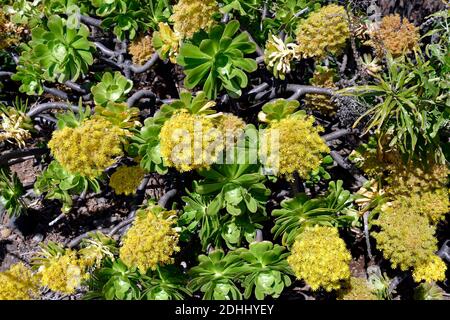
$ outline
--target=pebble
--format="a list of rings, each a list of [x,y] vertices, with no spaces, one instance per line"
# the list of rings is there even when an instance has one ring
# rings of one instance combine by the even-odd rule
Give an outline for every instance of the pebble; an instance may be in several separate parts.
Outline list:
[[[38,233],[39,234],[34,235],[32,239],[33,242],[42,242],[44,238],[44,236],[43,235]]]
[[[2,239],[6,239],[10,236],[12,232],[11,230],[7,228],[3,228],[2,230],[1,228],[0,234],[0,238]]]

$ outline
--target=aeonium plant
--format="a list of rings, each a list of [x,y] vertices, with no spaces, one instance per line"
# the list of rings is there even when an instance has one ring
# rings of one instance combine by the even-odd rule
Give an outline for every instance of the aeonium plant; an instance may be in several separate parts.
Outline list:
[[[248,86],[248,79],[246,72],[250,73],[256,71],[257,67],[256,60],[244,56],[255,52],[256,48],[255,44],[250,41],[248,35],[244,33],[236,35],[241,24],[235,20],[225,25],[219,25],[212,27],[209,33],[204,32],[200,32],[192,39],[192,43],[183,43],[178,58],[178,63],[184,67],[185,79],[185,86],[190,89],[194,88],[198,85],[202,86],[208,98],[215,99],[220,90],[225,89],[230,96],[235,97],[239,97],[242,93],[242,89]]]
[[[91,91],[94,97],[95,104],[105,107],[109,102],[114,103],[122,102],[126,99],[126,94],[130,92],[133,86],[133,82],[122,75],[117,71],[113,74],[109,72],[104,73],[99,83],[91,88]]]
[[[341,227],[347,227],[357,223],[359,218],[355,209],[353,209],[353,195],[342,187],[344,181],[330,182],[327,196],[310,199],[306,194],[301,193],[290,199],[283,200],[281,203],[281,209],[272,210],[272,214],[275,218],[275,226],[271,229],[275,239],[282,235],[282,244],[291,247],[298,235],[302,233],[307,226],[321,225]]]
[[[19,66],[30,62],[37,63],[41,71],[44,72],[44,79],[51,81],[57,80],[60,82],[71,80],[76,81],[81,74],[86,74],[89,66],[93,64],[93,60],[94,44],[88,40],[89,30],[85,25],[81,24],[77,29],[69,27],[66,20],[58,16],[54,15],[49,18],[46,27],[38,27],[32,30],[32,39],[28,44],[31,50],[24,58],[19,61]]]
[[[255,297],[259,300],[263,300],[267,296],[271,296],[274,298],[278,298],[284,289],[292,284],[289,276],[294,274],[288,264],[286,259],[289,254],[284,247],[274,244],[269,241],[263,241],[261,242],[255,242],[250,244],[248,249],[244,248],[240,248],[235,251],[245,261],[246,265],[244,268],[246,277],[243,280],[244,294],[244,298],[248,299],[254,290]]]

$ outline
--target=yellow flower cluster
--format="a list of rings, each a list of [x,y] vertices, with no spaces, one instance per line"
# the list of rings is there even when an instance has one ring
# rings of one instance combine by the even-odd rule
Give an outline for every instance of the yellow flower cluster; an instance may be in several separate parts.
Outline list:
[[[286,44],[283,40],[272,34],[267,41],[265,50],[264,55],[264,60],[269,70],[271,70],[275,77],[279,78],[284,80],[286,74],[290,73],[291,69],[291,64],[294,59],[298,59],[299,57],[297,53],[299,47],[294,43],[290,43]]]
[[[293,245],[291,254],[287,260],[298,279],[303,279],[315,291],[322,288],[328,291],[336,290],[340,289],[342,284],[350,278],[350,271],[349,264],[351,260],[351,256],[344,242],[340,237],[336,228],[317,225],[307,229],[302,233],[298,237]]]
[[[321,94],[307,94],[305,97],[305,102],[307,107],[312,110],[317,110],[322,114],[328,116],[333,116],[336,112],[336,107],[332,101],[329,96]],[[334,89],[336,88],[334,81],[335,74],[334,70],[325,67],[316,70],[311,80],[311,84],[318,87]]]
[[[56,130],[48,144],[55,159],[68,171],[72,173],[77,173],[83,176],[91,178],[97,177],[108,167],[114,163],[114,158],[123,154],[121,140],[125,133],[123,130],[113,125],[105,119],[98,118],[84,121],[79,127],[74,128],[66,127],[61,130]]]
[[[173,12],[171,19],[174,23],[174,30],[183,38],[191,38],[194,34],[196,32],[202,29],[206,30],[214,24],[213,15],[219,11],[218,3],[214,0],[179,0],[177,4],[173,6]]]
[[[13,143],[13,141],[21,148],[25,147],[25,141],[31,138],[31,134],[29,130],[33,128],[32,122],[30,118],[25,114],[13,108],[4,108],[0,113],[1,120],[0,129],[0,142],[5,140]]]
[[[132,166],[130,167],[126,166],[122,166],[117,169],[111,176],[109,184],[116,194],[121,195],[119,194],[129,195],[134,194],[139,185],[144,177],[144,170],[139,166]]]
[[[382,231],[371,233],[376,240],[378,249],[382,251],[385,258],[390,260],[393,268],[400,267],[401,270],[405,271],[413,267],[426,263],[437,249],[437,240],[434,236],[436,228],[430,225],[427,217],[419,214],[408,205],[408,203],[399,199],[383,206],[379,217],[373,224],[380,226]]]
[[[389,185],[387,191],[392,195],[408,195],[412,193],[417,193],[439,189],[446,185],[450,171],[446,165],[432,165],[427,171],[419,166],[412,166],[406,167],[402,166],[392,167],[390,175],[386,178]]]
[[[399,56],[410,52],[419,45],[419,41],[420,35],[417,28],[405,18],[401,19],[400,15],[397,14],[384,17],[381,21],[379,28],[375,28],[373,32],[371,32],[372,43],[378,55],[384,55],[385,50],[394,56]]]
[[[366,278],[351,277],[350,280],[346,286],[340,293],[339,298],[341,300],[378,300],[377,296],[373,291],[368,282]]]
[[[26,267],[23,263],[19,263],[12,266],[7,270],[3,272],[0,272],[0,300],[29,300],[38,298],[39,294],[39,290],[37,279],[33,275],[30,269]]]
[[[223,113],[218,119],[218,128],[221,132],[225,143],[229,141],[235,141],[243,131],[246,125],[244,121],[240,118],[230,113]]]
[[[85,271],[85,266],[82,260],[77,257],[77,253],[72,250],[65,250],[64,254],[59,254],[48,258],[39,268],[37,274],[40,280],[41,285],[48,287],[50,290],[67,294],[73,294],[76,290],[81,285],[82,281],[88,278],[88,274]]]
[[[433,165],[427,171],[419,166],[404,168],[397,168],[393,169],[387,179],[388,183],[387,191],[392,198],[401,198],[412,210],[429,218],[431,223],[435,224],[444,219],[446,214],[449,212],[450,204],[448,189],[446,186],[449,170],[446,165]]]
[[[162,60],[169,58],[171,62],[175,64],[179,51],[180,42],[180,38],[178,34],[174,32],[168,24],[160,22],[158,26],[159,26],[159,31],[155,31],[153,35],[153,47],[157,50],[160,57]]]
[[[413,277],[416,282],[424,281],[429,283],[439,281],[444,281],[446,278],[446,273],[447,267],[444,261],[438,256],[434,255],[426,262],[422,264],[417,265],[414,269],[413,273]]]
[[[200,168],[207,168],[217,160],[219,154],[223,149],[223,139],[218,139],[221,137],[221,133],[217,128],[213,120],[203,115],[195,115],[182,111],[176,113],[164,123],[160,133],[160,146],[161,154],[165,164],[170,167],[174,167],[181,172],[189,171]]]
[[[403,200],[408,202],[411,209],[425,216],[427,216],[432,224],[436,224],[445,219],[445,215],[450,212],[450,206],[449,193],[447,188],[443,188],[433,191],[428,191],[421,193],[412,194],[411,196],[407,197],[401,197]]]
[[[329,153],[329,148],[319,134],[323,129],[321,126],[313,127],[314,118],[305,116],[293,116],[279,120],[271,122],[269,128],[263,132],[260,152],[262,160],[267,157],[265,161],[265,166],[274,170],[278,176],[284,176],[288,179],[292,179],[295,171],[303,178],[307,178],[310,172],[316,169],[320,166],[322,159],[322,153]],[[278,138],[278,146],[276,141]]]
[[[311,58],[313,57],[322,58],[329,54],[339,54],[342,49],[343,49],[350,34],[347,18],[347,14],[344,7],[333,4],[321,8],[317,12],[313,12],[308,18],[300,23],[297,34],[298,51],[302,58]]]
[[[131,54],[133,63],[135,64],[142,65],[146,63],[151,57],[154,52],[152,41],[152,37],[150,35],[146,35],[135,39],[129,46],[129,53]]]
[[[178,246],[179,235],[174,228],[175,220],[173,217],[177,213],[174,211],[158,212],[153,208],[138,211],[134,224],[127,232],[119,253],[120,259],[129,267],[134,266],[138,267],[141,272],[145,273],[149,269],[155,269],[159,265],[167,264],[173,261],[171,257],[174,253],[180,250]]]

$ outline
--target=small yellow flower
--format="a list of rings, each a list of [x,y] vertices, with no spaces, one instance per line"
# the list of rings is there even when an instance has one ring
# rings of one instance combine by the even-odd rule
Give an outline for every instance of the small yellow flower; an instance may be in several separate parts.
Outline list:
[[[173,6],[173,12],[171,19],[174,23],[174,30],[183,38],[191,38],[194,34],[196,32],[202,29],[206,30],[214,24],[213,15],[219,11],[218,3],[214,0],[180,0],[177,4]]]
[[[321,58],[325,57],[328,53],[333,54],[338,54],[343,49],[350,34],[347,18],[347,14],[344,7],[333,4],[323,7],[317,11],[312,13],[307,19],[301,22],[297,32],[298,53],[304,58],[309,58],[314,57]]]
[[[349,283],[341,290],[339,298],[341,300],[379,300],[373,290],[368,283],[367,279],[363,278],[351,277]]]
[[[179,235],[174,227],[176,211],[163,211],[158,207],[151,207],[144,210],[140,210],[137,214],[134,224],[126,233],[119,255],[121,260],[129,267],[136,266],[141,272],[145,273],[149,269],[155,270],[158,265],[169,264],[173,262],[172,255],[180,250],[178,246]]]
[[[144,171],[141,167],[137,166],[127,167],[129,166],[122,166],[115,171],[111,176],[109,184],[116,194],[121,195],[119,194],[129,195],[134,194],[139,185],[144,177]]]
[[[12,266],[7,270],[3,272],[0,272],[0,300],[26,300],[37,299],[39,295],[39,289],[37,280],[32,273],[30,269],[26,267],[23,263],[19,263]]]
[[[430,283],[432,282],[443,281],[446,279],[446,273],[447,267],[444,261],[437,255],[433,255],[427,262],[420,264],[416,265],[413,272],[413,277],[416,282],[424,281]]]
[[[428,262],[430,257],[437,249],[437,240],[434,235],[435,233],[435,227],[430,224],[427,217],[422,215],[411,209],[406,201],[398,199],[388,204],[383,205],[379,218],[373,222],[382,229],[378,232],[373,232],[372,235],[376,240],[377,248],[383,252],[383,256],[391,261],[393,268],[399,267],[401,270],[405,271],[418,265],[422,265]]]
[[[67,294],[71,294],[75,293],[76,289],[80,287],[82,280],[88,279],[88,274],[86,274],[81,260],[77,258],[77,253],[72,250],[65,250],[64,254],[59,254],[47,258],[45,262],[39,267],[37,274],[39,277],[41,285],[48,287],[50,290]]]
[[[122,146],[122,139],[125,134],[125,131],[116,126],[112,125],[109,121],[100,118],[83,121],[80,127],[72,128],[68,127],[55,131],[48,145],[55,159],[68,171],[72,173],[77,173],[83,176],[91,178],[96,178],[108,167],[112,165],[117,157],[123,155]]]
[[[315,291],[322,288],[328,291],[337,290],[341,288],[342,284],[350,278],[350,269],[349,264],[351,260],[351,256],[344,242],[340,237],[336,228],[315,225],[317,226],[308,228],[302,233],[298,237],[293,245],[291,254],[287,260],[298,279],[302,279]]]
[[[310,172],[316,169],[320,166],[322,159],[322,153],[329,153],[329,148],[319,134],[323,129],[318,126],[313,126],[314,118],[305,116],[294,116],[270,123],[269,128],[263,133],[260,151],[261,157],[265,161],[265,166],[274,170],[278,176],[285,176],[289,179],[293,179],[293,173],[297,171],[301,178],[307,178]]]
[[[189,171],[201,168],[207,168],[217,160],[219,154],[223,149],[224,145],[222,135],[212,119],[203,115],[193,115],[182,111],[175,114],[163,124],[160,134],[160,144],[161,154],[165,164],[170,167],[174,167],[181,172]]]

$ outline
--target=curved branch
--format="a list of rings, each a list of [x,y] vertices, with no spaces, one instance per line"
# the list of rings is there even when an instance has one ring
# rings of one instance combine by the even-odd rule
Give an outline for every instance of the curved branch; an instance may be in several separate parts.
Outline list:
[[[112,57],[116,55],[116,52],[110,49],[109,49],[101,43],[99,42],[94,42],[94,46],[95,45],[97,49],[99,49],[101,53],[109,57]]]
[[[140,99],[147,97],[152,98],[156,98],[156,95],[150,90],[143,89],[136,92],[127,100],[127,104],[130,108],[131,107],[137,103]]]
[[[177,190],[175,189],[171,189],[162,196],[158,201],[158,205],[163,208],[166,208],[167,204],[171,198],[172,199],[177,193]]]
[[[97,27],[101,27],[102,20],[90,17],[91,16],[80,15],[80,21],[88,25],[89,25]]]
[[[89,237],[89,235],[95,232],[107,233],[109,230],[109,228],[105,228],[101,229],[91,230],[78,236],[66,244],[67,248],[71,249],[75,247],[80,244],[82,240],[88,237]]]
[[[44,92],[48,93],[65,100],[69,100],[69,95],[63,91],[55,88],[51,88],[44,86],[43,85]]]
[[[46,103],[38,105],[27,113],[28,116],[32,118],[36,116],[45,111],[53,109],[70,110],[74,112],[79,112],[79,107],[66,103],[60,102],[52,102],[50,103]]]
[[[357,130],[349,128],[351,129],[341,129],[325,135],[321,136],[325,141],[330,141],[335,140],[344,136],[351,134],[356,133],[356,131]]]
[[[33,156],[42,155],[48,152],[48,149],[42,148],[29,148],[31,149],[20,150],[16,150],[6,153],[0,155],[0,166],[5,165],[7,165],[9,160],[14,159],[21,158],[29,156]]]
[[[132,65],[130,66],[130,70],[134,73],[142,73],[148,70],[159,60],[159,56],[158,53],[154,53],[150,59],[143,65],[142,66],[136,65]]]
[[[84,94],[88,93],[87,91],[78,84],[74,82],[70,81],[66,81],[64,84],[69,88],[79,93]]]
[[[314,94],[333,95],[334,91],[331,89],[312,86],[305,85],[289,84],[285,87],[288,92],[294,92],[294,94],[286,100],[296,100],[300,98],[302,96],[306,94]]]
[[[11,72],[5,71],[0,71],[0,77],[10,77],[15,73]]]

